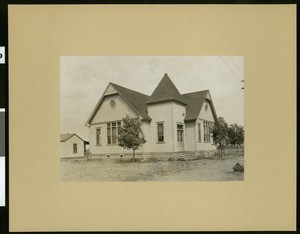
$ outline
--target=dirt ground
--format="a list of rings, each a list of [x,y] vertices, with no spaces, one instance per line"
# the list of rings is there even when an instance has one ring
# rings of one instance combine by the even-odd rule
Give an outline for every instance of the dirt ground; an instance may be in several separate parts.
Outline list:
[[[232,167],[238,162],[242,165],[244,165],[244,156],[226,156],[226,158],[205,159],[188,161],[180,161],[134,162],[119,162],[113,159],[89,160],[82,159],[62,160],[61,163],[61,180],[64,181],[239,181],[244,180],[244,173],[234,173]]]

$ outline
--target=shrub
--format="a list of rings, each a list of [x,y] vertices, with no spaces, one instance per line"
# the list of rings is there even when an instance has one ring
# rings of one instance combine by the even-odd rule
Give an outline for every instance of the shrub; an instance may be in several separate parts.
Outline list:
[[[233,171],[236,172],[244,172],[244,166],[239,164],[239,162],[236,162],[238,163],[234,166],[233,167]]]

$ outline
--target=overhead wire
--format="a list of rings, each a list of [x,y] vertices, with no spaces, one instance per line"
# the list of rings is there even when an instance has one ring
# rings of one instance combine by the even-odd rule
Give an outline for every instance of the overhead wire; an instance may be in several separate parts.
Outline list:
[[[232,72],[239,81],[242,82],[242,81],[236,73],[229,65],[220,55],[219,57],[225,64]]]
[[[230,56],[229,58],[235,66],[240,73],[242,73],[242,69],[241,68],[238,64],[238,62],[233,58],[235,57]]]
[[[232,97],[238,94],[243,93],[240,89],[239,91],[235,93],[228,96],[226,96],[216,101],[214,101],[214,103],[218,103],[222,101]]]

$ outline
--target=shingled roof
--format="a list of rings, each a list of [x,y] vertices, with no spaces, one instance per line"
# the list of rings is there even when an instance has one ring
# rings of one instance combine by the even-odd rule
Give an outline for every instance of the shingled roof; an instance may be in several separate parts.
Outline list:
[[[150,97],[147,95],[123,87],[115,84],[114,83],[110,83],[125,101],[134,108],[142,118],[144,120],[148,120],[150,121],[151,119],[147,113],[147,108],[146,103]]]
[[[171,101],[171,100],[179,102],[185,105],[187,105],[186,104],[185,100],[184,100],[176,87],[169,77],[167,73],[166,72],[164,76],[154,91],[146,104],[152,104],[167,101]]]
[[[68,140],[70,138],[75,135],[74,133],[72,134],[60,134],[60,142],[64,142]]]
[[[165,74],[161,81],[153,92],[151,96],[146,95],[124,87],[118,85],[113,83],[109,83],[116,91],[126,102],[130,106],[140,115],[142,119],[148,121],[152,121],[147,111],[147,105],[168,101],[173,101],[178,102],[186,106],[186,112],[185,121],[193,121],[197,119],[204,102],[205,101],[209,102],[215,119],[217,121],[217,117],[212,101],[206,98],[209,93],[209,90],[205,90],[191,93],[181,94],[176,87],[167,74]],[[94,116],[101,104],[103,100],[106,95],[103,95],[97,104],[87,122],[86,121],[86,125],[90,124]]]
[[[147,102],[150,97],[147,95],[138,92],[118,85],[110,82],[107,86],[111,85],[116,91],[124,100],[127,104],[133,108],[141,117],[143,120],[147,121],[151,121],[151,119],[147,113],[147,107],[145,103]],[[86,126],[88,126],[92,120],[101,104],[105,96],[107,96],[108,95],[103,95],[97,104],[89,118],[86,123]]]
[[[69,133],[65,134],[60,134],[60,142],[65,142],[66,141],[75,135],[83,141],[87,143],[87,141],[85,141],[76,134],[74,133]]]
[[[200,91],[191,93],[182,94],[182,96],[187,103],[186,110],[186,114],[185,121],[193,121],[197,119],[201,109],[205,100],[209,102],[214,116],[215,120],[217,120],[217,116],[212,102],[208,99],[206,99],[206,97],[209,92],[209,90],[202,90],[204,91]]]

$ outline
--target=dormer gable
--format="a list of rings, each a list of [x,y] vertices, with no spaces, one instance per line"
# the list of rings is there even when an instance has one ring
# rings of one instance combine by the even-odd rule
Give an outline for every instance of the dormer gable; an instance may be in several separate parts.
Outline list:
[[[211,101],[211,97],[209,92],[208,91],[205,98]]]
[[[105,90],[103,94],[103,96],[114,94],[118,93],[113,86],[112,83],[109,83],[109,84]]]

